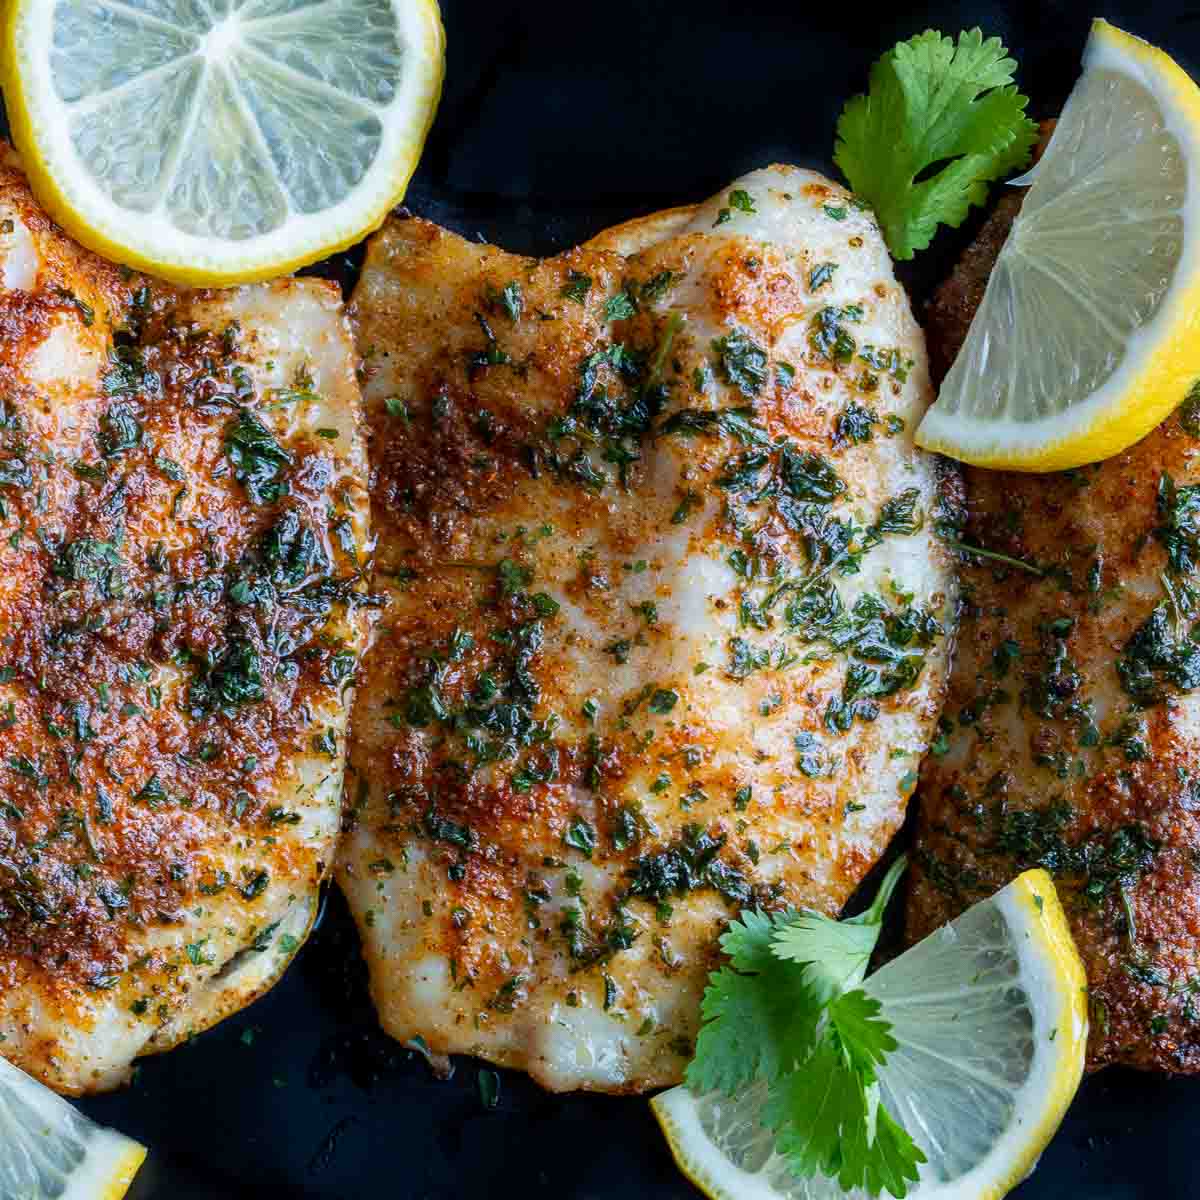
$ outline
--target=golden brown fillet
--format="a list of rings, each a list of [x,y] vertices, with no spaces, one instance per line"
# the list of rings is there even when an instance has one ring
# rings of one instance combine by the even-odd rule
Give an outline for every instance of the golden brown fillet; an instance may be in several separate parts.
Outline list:
[[[741,906],[806,905],[834,913],[886,847],[900,822],[942,698],[954,575],[930,522],[940,476],[911,438],[929,398],[923,343],[874,221],[842,190],[810,171],[780,166],[752,173],[706,204],[633,221],[559,257],[537,262],[473,243],[421,220],[391,221],[372,241],[354,306],[365,356],[378,543],[376,587],[390,598],[356,698],[349,792],[353,805],[337,875],[358,921],[382,1025],[395,1036],[525,1069],[548,1088],[634,1091],[677,1081],[690,1053],[717,933]]]
[[[1104,463],[1049,476],[966,469],[962,525],[952,537],[1015,561],[964,554],[961,627],[940,738],[922,767],[908,932],[916,940],[1030,866],[1043,865],[1055,876],[1088,974],[1091,1009],[1090,1067],[1116,1062],[1174,1071],[1200,1071],[1200,692],[1200,648],[1193,639],[1200,554],[1200,416],[1189,403],[1132,449]],[[1008,196],[928,307],[931,356],[944,372],[957,350],[1021,200]]]
[[[135,1055],[169,1047],[235,1011],[272,983],[306,937],[338,828],[348,692],[366,630],[358,595],[367,536],[366,461],[353,348],[337,289],[320,281],[286,280],[223,292],[186,293],[125,272],[74,245],[37,207],[16,161],[0,154],[0,1053],[59,1090],[75,1093],[111,1087],[126,1077]]]

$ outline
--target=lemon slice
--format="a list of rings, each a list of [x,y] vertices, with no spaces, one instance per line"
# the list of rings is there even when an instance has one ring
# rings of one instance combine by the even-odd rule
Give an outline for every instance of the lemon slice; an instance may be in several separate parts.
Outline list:
[[[1113,456],[1146,435],[1175,408],[1200,376],[1200,341],[1194,330],[1200,301],[1200,89],[1167,54],[1097,19],[1085,52],[1083,70],[1041,159],[962,348],[915,437],[919,445],[977,465],[1031,471],[1066,469]]]
[[[919,1181],[908,1190],[909,1200],[990,1200],[1002,1196],[1028,1174],[1058,1126],[1081,1080],[1087,1039],[1085,976],[1050,876],[1033,869],[868,977],[863,989],[878,999],[898,1045],[880,1072],[880,1100],[926,1153]],[[680,1168],[712,1200],[819,1200],[846,1195],[834,1180],[795,1178],[774,1151],[772,1134],[757,1121],[765,1093],[759,1084],[732,1101],[717,1093],[696,1098],[684,1085],[655,1096],[652,1105]]]
[[[0,1057],[0,1196],[23,1200],[121,1200],[147,1155],[144,1146],[116,1132],[96,1125],[47,1088]]]
[[[419,158],[438,100],[443,76],[444,36],[435,0],[10,0],[4,14],[2,79],[12,130],[35,194],[52,216],[77,240],[106,257],[188,285],[215,285],[274,277],[349,246],[376,227],[402,197]]]

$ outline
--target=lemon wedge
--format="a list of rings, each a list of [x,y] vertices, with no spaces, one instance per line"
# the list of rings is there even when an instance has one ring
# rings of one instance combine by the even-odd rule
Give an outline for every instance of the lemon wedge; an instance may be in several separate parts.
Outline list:
[[[13,134],[37,199],[74,238],[105,257],[187,285],[219,285],[277,276],[356,243],[401,199],[419,158],[441,91],[445,40],[436,0],[249,0],[213,5],[167,0],[10,0],[3,15],[0,73]]]
[[[1179,404],[1200,374],[1200,88],[1167,54],[1099,19],[1086,46],[1082,72],[1038,165],[1018,216],[993,270],[964,344],[915,437],[919,445],[976,465],[1027,471],[1061,470],[1111,457],[1145,436]]]
[[[114,1131],[96,1125],[40,1083],[0,1057],[0,1196],[34,1200],[121,1200],[147,1155],[144,1146]]]
[[[918,1182],[908,1190],[909,1200],[992,1200],[1003,1196],[1031,1171],[1077,1090],[1083,1070],[1087,1036],[1086,979],[1052,881],[1043,870],[1031,870],[865,979],[864,990],[879,1000],[897,1046],[879,1072],[880,1100],[927,1155]],[[697,1097],[683,1085],[660,1094],[651,1103],[681,1170],[712,1200],[822,1200],[847,1195],[834,1180],[795,1178],[774,1149],[774,1137],[757,1119],[765,1096],[757,1084],[732,1101],[717,1093]]]

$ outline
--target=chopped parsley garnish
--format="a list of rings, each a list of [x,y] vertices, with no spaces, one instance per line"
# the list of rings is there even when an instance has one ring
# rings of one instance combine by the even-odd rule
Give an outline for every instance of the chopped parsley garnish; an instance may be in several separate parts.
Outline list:
[[[1200,687],[1200,645],[1190,638],[1178,639],[1166,604],[1159,604],[1127,641],[1117,662],[1117,671],[1123,688],[1137,704],[1145,709],[1162,703],[1171,689],[1187,692]]]
[[[545,431],[553,449],[535,455],[535,463],[544,462],[560,475],[572,479],[593,491],[603,490],[610,477],[593,463],[588,450],[596,446],[603,461],[615,465],[622,484],[628,485],[629,468],[641,459],[639,445],[666,401],[666,386],[656,381],[653,365],[648,363],[646,355],[620,343],[614,343],[584,358],[580,368],[580,380],[576,396],[567,413],[551,422]],[[567,457],[556,446],[567,439],[579,446],[573,457]]]
[[[471,354],[468,359],[468,375],[472,380],[482,371],[489,367],[511,365],[513,361],[510,355],[500,346],[497,338],[489,322],[481,312],[476,312],[474,316],[485,338],[486,345],[483,350]],[[439,414],[435,403],[434,414],[436,419]]]
[[[726,673],[735,680],[743,680],[756,671],[766,668],[770,662],[770,650],[764,647],[757,647],[745,639],[735,636],[728,642],[729,660]]]
[[[674,435],[685,436],[704,434],[732,436],[744,445],[771,445],[771,440],[765,429],[757,423],[754,408],[750,406],[709,410],[703,409],[679,409],[672,413],[657,427],[656,434],[660,436]]]
[[[101,418],[98,442],[101,453],[108,459],[135,448],[141,443],[143,436],[143,429],[132,408],[122,402],[111,405]]]
[[[840,307],[826,305],[812,318],[810,324],[809,345],[818,358],[834,364],[849,364],[857,351],[857,342],[846,327],[846,323],[862,321],[863,313],[861,306],[854,304]]]
[[[425,833],[431,840],[449,844],[464,849],[470,849],[475,846],[476,836],[469,826],[456,822],[441,815],[436,809],[431,807],[424,813],[422,825]]]
[[[784,447],[779,458],[780,474],[784,487],[794,499],[822,504],[830,504],[846,490],[846,486],[829,463],[820,456],[811,452],[798,452],[790,447]]]
[[[523,308],[523,296],[521,286],[517,280],[509,281],[501,290],[490,286],[485,290],[485,297],[490,307],[499,308],[506,314],[511,321],[516,322],[520,319]]]
[[[288,484],[281,476],[284,469],[292,464],[292,455],[282,447],[271,432],[247,409],[241,408],[236,419],[229,425],[225,435],[225,452],[233,467],[234,477],[244,486],[252,504],[263,505],[276,503],[288,490]]]
[[[911,606],[902,610],[890,610],[881,599],[865,593],[847,613],[835,588],[827,582],[825,586],[803,593],[790,601],[785,611],[786,624],[806,642],[821,642],[852,657],[840,700],[832,702],[826,714],[826,726],[832,731],[846,732],[853,718],[874,719],[879,707],[871,702],[913,686],[923,669],[925,652],[944,634],[941,626],[926,610]]]
[[[623,289],[607,300],[605,306],[605,319],[609,321],[623,320],[631,318],[637,313],[636,303],[629,291]]]
[[[809,281],[809,290],[816,291],[831,281],[838,267],[836,262],[823,262],[814,267],[810,272]]]
[[[1040,808],[1003,810],[998,816],[990,849],[1013,857],[1019,868],[1041,866],[1056,877],[1076,886],[1080,894],[1095,906],[1114,896],[1124,899],[1140,879],[1154,868],[1161,845],[1141,823],[1133,822],[1110,831],[1094,830],[1080,839],[1068,840],[1064,832],[1075,816],[1064,803],[1052,803]]]
[[[568,271],[567,281],[561,289],[561,293],[564,297],[581,305],[585,303],[592,286],[592,278],[573,269]]]
[[[719,856],[728,839],[724,833],[714,836],[695,824],[688,824],[676,842],[659,850],[640,856],[629,868],[627,895],[659,902],[703,888],[711,888],[732,902],[745,905],[752,897],[751,889],[743,874]]]
[[[1192,573],[1200,563],[1200,485],[1178,487],[1171,476],[1164,472],[1160,477],[1157,494],[1157,507],[1162,524],[1155,529],[1155,536],[1165,548],[1171,569],[1180,574]]]
[[[742,189],[733,189],[728,196],[728,205],[719,209],[717,216],[713,223],[715,227],[725,224],[732,219],[733,210],[749,214],[753,214],[757,212],[754,201],[750,194]]]
[[[596,847],[597,840],[595,827],[587,820],[579,815],[571,820],[563,837],[564,844],[578,851],[587,858],[591,858]]]
[[[683,496],[670,518],[670,523],[674,525],[684,525],[692,514],[703,506],[703,501],[697,493],[689,490]]]
[[[69,289],[61,287],[55,287],[55,292],[59,297],[74,307],[80,314],[83,325],[89,327],[93,326],[95,314],[93,308]]]
[[[871,441],[873,426],[879,423],[879,418],[875,412],[855,402],[850,402],[838,417],[835,423],[833,440],[835,445],[854,444],[861,444]]]
[[[496,568],[499,587],[502,595],[507,597],[521,594],[532,581],[533,575],[530,568],[511,559],[505,558],[498,563]]]
[[[265,868],[258,871],[250,873],[245,883],[239,890],[244,900],[251,901],[256,900],[267,890],[270,878],[269,873]]]
[[[662,270],[638,286],[637,293],[639,300],[652,303],[663,297],[675,280],[676,276],[672,270]]]
[[[129,395],[141,391],[156,393],[161,390],[161,382],[157,374],[146,367],[139,350],[131,346],[115,346],[109,353],[110,366],[102,377],[102,384],[105,394],[111,396]]]
[[[246,638],[237,638],[230,642],[209,669],[190,683],[188,691],[188,707],[193,716],[202,716],[219,711],[232,711],[244,705],[259,702],[266,696],[259,655],[253,643]]]
[[[83,538],[69,543],[60,550],[53,564],[54,574],[72,582],[94,582],[104,596],[111,598],[120,593],[120,557],[117,545],[92,538]]]
[[[480,763],[514,759],[521,748],[547,743],[556,717],[539,722],[533,711],[541,693],[530,666],[543,645],[542,621],[533,620],[492,632],[490,640],[501,652],[488,651],[468,695],[456,703],[447,696],[447,663],[461,660],[477,644],[474,636],[458,630],[452,634],[444,650],[433,651],[425,659],[426,678],[393,701],[396,709],[387,718],[395,728],[441,726],[445,732],[461,737],[469,762]],[[527,760],[521,770],[528,783],[548,781],[553,774],[550,752],[543,764]]]
[[[173,460],[160,455],[155,458],[155,465],[166,477],[174,482],[181,483],[185,482],[186,476],[181,466]]]
[[[767,353],[742,330],[736,329],[722,337],[713,341],[712,347],[718,358],[718,365],[721,375],[727,383],[737,388],[747,397],[753,398],[760,392],[767,378]]]

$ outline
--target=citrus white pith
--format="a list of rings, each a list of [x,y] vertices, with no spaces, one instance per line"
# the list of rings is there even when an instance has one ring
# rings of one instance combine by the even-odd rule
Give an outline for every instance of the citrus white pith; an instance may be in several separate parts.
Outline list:
[[[50,1090],[0,1057],[0,1196],[32,1200],[121,1200],[147,1155],[144,1147],[116,1132],[94,1124]]]
[[[1028,871],[996,895],[979,903],[868,978],[863,988],[878,999],[898,1045],[880,1072],[880,1099],[920,1146],[928,1159],[908,1195],[913,1200],[997,1200],[1027,1175],[1058,1126],[1082,1076],[1087,1034],[1085,976],[1051,880],[1043,870]],[[733,1101],[715,1094],[697,1098],[684,1085],[660,1094],[651,1102],[680,1168],[712,1200],[826,1200],[846,1194],[833,1180],[797,1180],[774,1152],[772,1134],[758,1123],[763,1088],[758,1084]]]
[[[3,15],[2,78],[13,134],[38,200],[79,241],[108,258],[192,285],[231,283],[281,274],[357,242],[401,199],[421,152],[441,90],[445,41],[435,0],[232,0],[213,6],[170,0],[10,0]]]
[[[1167,54],[1097,19],[1085,52],[1082,74],[1059,119],[991,276],[963,347],[917,432],[917,444],[976,465],[1030,471],[1060,470],[1111,457],[1143,437],[1169,414],[1200,376],[1200,88]]]

